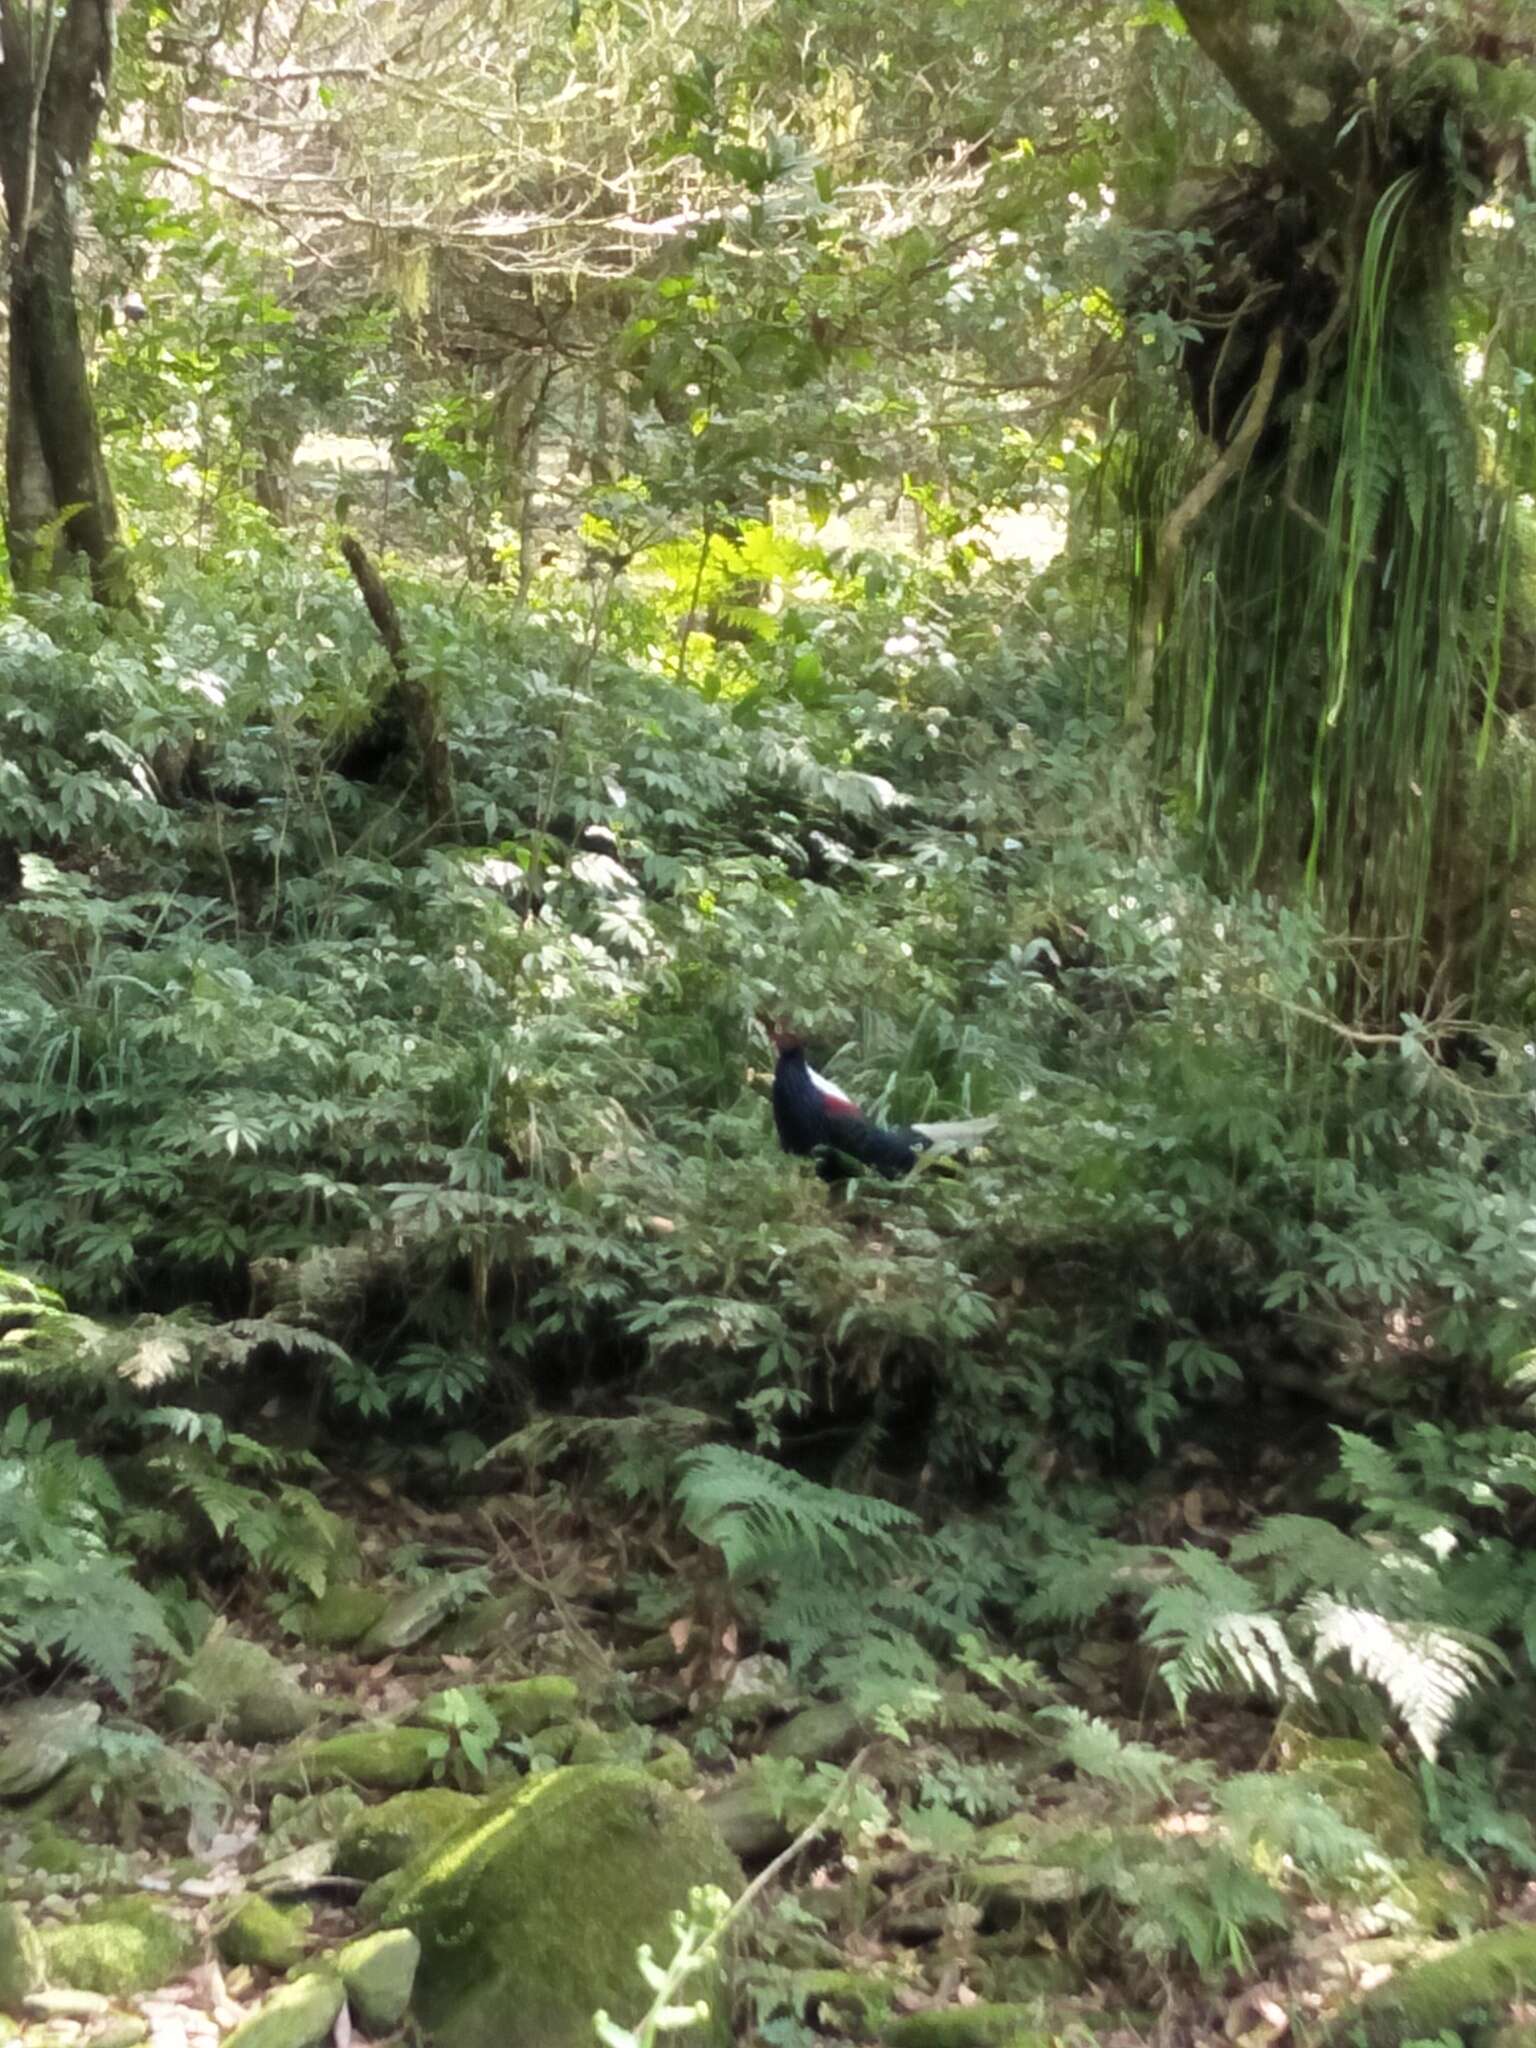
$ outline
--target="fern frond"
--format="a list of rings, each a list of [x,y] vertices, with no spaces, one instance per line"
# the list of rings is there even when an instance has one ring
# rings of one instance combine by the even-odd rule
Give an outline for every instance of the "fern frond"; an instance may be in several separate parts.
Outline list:
[[[1176,1777],[1188,1780],[1191,1771],[1175,1758],[1149,1744],[1126,1740],[1107,1722],[1071,1705],[1042,1708],[1037,1719],[1061,1728],[1061,1757],[1084,1775],[1095,1778],[1139,1800],[1154,1801],[1169,1797]]]
[[[1394,1621],[1370,1609],[1347,1606],[1320,1595],[1302,1605],[1298,1619],[1310,1633],[1318,1659],[1341,1655],[1357,1675],[1381,1688],[1417,1747],[1430,1759],[1463,1703],[1503,1660],[1494,1645],[1475,1636],[1418,1621]]]
[[[1281,1699],[1290,1696],[1313,1698],[1312,1681],[1291,1645],[1281,1619],[1261,1607],[1252,1583],[1207,1551],[1189,1545],[1171,1555],[1184,1575],[1182,1582],[1158,1588],[1148,1596],[1145,1635],[1149,1642],[1175,1651],[1161,1671],[1181,1715],[1194,1692],[1217,1689],[1234,1675],[1244,1687]]]
[[[889,1544],[899,1533],[919,1529],[916,1518],[906,1510],[878,1498],[824,1487],[758,1456],[728,1446],[714,1445],[692,1452],[682,1460],[677,1495],[687,1528],[697,1537],[720,1548],[732,1576],[745,1575],[797,1553],[807,1561],[850,1560],[858,1549]]]

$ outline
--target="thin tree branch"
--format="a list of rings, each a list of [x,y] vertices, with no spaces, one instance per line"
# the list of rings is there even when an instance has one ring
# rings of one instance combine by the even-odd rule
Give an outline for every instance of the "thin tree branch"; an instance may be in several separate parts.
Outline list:
[[[1137,668],[1137,701],[1144,705],[1150,692],[1158,648],[1159,634],[1179,555],[1190,528],[1228,482],[1243,470],[1267,423],[1285,354],[1286,336],[1282,326],[1271,335],[1246,415],[1228,447],[1167,517],[1159,536],[1154,582],[1142,620]]]

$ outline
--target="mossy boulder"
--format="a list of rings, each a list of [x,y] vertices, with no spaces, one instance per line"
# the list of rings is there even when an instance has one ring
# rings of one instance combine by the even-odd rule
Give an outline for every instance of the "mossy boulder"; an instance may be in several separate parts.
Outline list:
[[[697,1782],[698,1772],[694,1758],[686,1746],[674,1738],[663,1737],[658,1740],[655,1752],[643,1765],[647,1773],[662,1782],[684,1791],[691,1789]]]
[[[368,1810],[362,1797],[353,1786],[341,1785],[313,1795],[294,1797],[279,1792],[273,1796],[264,1844],[268,1857],[273,1860],[294,1850],[339,1837],[354,1818]]]
[[[575,1721],[581,1710],[581,1696],[575,1681],[558,1673],[520,1680],[495,1682],[482,1687],[483,1694],[505,1737],[530,1737],[550,1727]]]
[[[882,2036],[884,2024],[902,1983],[895,1974],[875,1975],[849,1969],[807,1968],[790,1972],[786,1988],[793,2018],[863,2040]]]
[[[162,1705],[167,1722],[175,1732],[196,1736],[217,1730],[244,1744],[287,1741],[313,1725],[321,1706],[265,1648],[230,1633],[212,1633],[175,1681],[165,1689]]]
[[[885,2022],[881,2032],[882,2048],[1051,2048],[1052,2034],[1041,2027],[1039,2004],[1001,2004],[979,2003],[905,2015]]]
[[[1377,1916],[1382,1924],[1429,1933],[1445,1932],[1466,1937],[1488,1917],[1486,1892],[1461,1869],[1425,1856],[1415,1858],[1395,1870],[1378,1907]]]
[[[483,1800],[445,1787],[401,1793],[353,1816],[344,1827],[337,1845],[334,1867],[340,1875],[371,1882],[403,1867],[450,1833],[477,1818],[483,1810]]]
[[[707,1793],[702,1807],[734,1854],[746,1861],[765,1859],[779,1853],[792,1840],[792,1831],[768,1785],[749,1768],[737,1771],[731,1779]]]
[[[136,2048],[150,2036],[148,2022],[135,2014],[113,2013],[91,2026],[84,2039],[84,2048]]]
[[[1335,2016],[1322,2036],[1327,2048],[1397,2048],[1408,2041],[1427,2040],[1447,2032],[1476,2035],[1493,2030],[1516,2002],[1536,1995],[1536,1927],[1507,1926],[1457,1943],[1438,1957],[1404,1969]]]
[[[847,1706],[836,1703],[819,1703],[804,1708],[773,1730],[765,1745],[766,1753],[774,1758],[796,1760],[811,1764],[818,1762],[847,1762],[858,1748],[861,1734],[860,1718]]]
[[[329,2040],[347,1995],[339,1976],[326,1972],[314,1972],[274,1989],[259,2010],[226,2037],[222,2048],[319,2048]]]
[[[435,1645],[448,1652],[477,1656],[493,1651],[510,1635],[530,1622],[539,1611],[540,1595],[534,1587],[520,1587],[509,1594],[473,1600],[447,1621],[435,1636]]]
[[[246,1964],[281,1973],[297,1964],[302,1957],[311,1913],[304,1907],[281,1908],[265,1897],[253,1894],[241,1900],[216,1934],[216,1945],[221,1960],[231,1967]]]
[[[89,1890],[108,1892],[129,1882],[130,1861],[126,1851],[77,1838],[48,1820],[34,1823],[24,1834],[12,1877],[12,1896],[17,1898]]]
[[[292,1793],[321,1790],[334,1785],[351,1784],[372,1790],[398,1792],[422,1786],[445,1755],[445,1739],[439,1731],[393,1725],[347,1732],[289,1749],[257,1774],[261,1788]]]
[[[402,1874],[384,1917],[386,1926],[410,1928],[423,1944],[413,2009],[429,2035],[452,2048],[504,2048],[511,2034],[543,2048],[590,2048],[592,2014],[601,2007],[622,2023],[638,2017],[648,1998],[635,1958],[641,1942],[670,1954],[672,1912],[686,1907],[691,1887],[713,1883],[734,1894],[741,1874],[720,1837],[695,1805],[636,1770],[618,1766],[571,1766],[543,1773],[493,1801],[488,1812],[438,1844]],[[716,2000],[716,2019],[690,2035],[697,2048],[723,2048],[730,2035],[723,2000]]]
[[[343,1947],[334,1960],[346,1990],[352,2013],[370,2032],[385,2033],[399,2025],[409,2005],[421,1951],[418,1939],[406,1929],[392,1929],[366,1936]]]
[[[45,2022],[45,2038],[48,2027],[71,2022],[95,2022],[109,2017],[112,2002],[102,1994],[82,1990],[49,1988],[38,1992],[27,2000],[27,2015]]]
[[[356,1585],[340,1584],[328,1588],[319,1599],[299,1607],[292,1618],[292,1625],[303,1644],[319,1650],[348,1649],[359,1643],[379,1621],[389,1606],[389,1595],[381,1590]]]
[[[572,1765],[610,1764],[625,1761],[613,1736],[590,1722],[576,1724],[573,1730],[574,1737],[565,1760]]]
[[[573,1721],[580,1712],[580,1693],[572,1679],[556,1675],[516,1681],[493,1682],[484,1686],[433,1693],[423,1698],[409,1716],[409,1725],[451,1730],[458,1723],[460,1704],[465,1696],[482,1701],[494,1718],[503,1737],[529,1738],[548,1728]]]
[[[1316,1789],[1348,1824],[1369,1835],[1387,1856],[1402,1862],[1423,1854],[1425,1811],[1418,1789],[1379,1746],[1359,1740],[1292,1737],[1291,1768],[1302,1782]]]
[[[0,1909],[0,2010],[20,2011],[24,2000],[45,1982],[46,1967],[43,1943],[28,1917],[18,1905],[2,1905]]]
[[[104,1901],[85,1910],[74,1922],[41,1930],[48,1977],[54,1984],[119,1998],[155,1989],[191,1965],[201,1951],[196,1931],[144,1897],[128,1897]]]
[[[379,1657],[409,1647],[427,1636],[465,1603],[462,1583],[457,1577],[445,1577],[389,1596],[380,1614],[354,1647],[361,1658]]]
[[[81,1757],[97,1744],[101,1707],[93,1701],[26,1700],[0,1714],[0,1800],[25,1800],[53,1785]]]

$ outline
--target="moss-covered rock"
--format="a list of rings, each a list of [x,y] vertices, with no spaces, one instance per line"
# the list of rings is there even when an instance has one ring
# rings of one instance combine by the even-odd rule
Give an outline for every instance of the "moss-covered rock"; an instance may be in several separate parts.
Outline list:
[[[73,1763],[96,1744],[101,1707],[93,1701],[26,1700],[0,1714],[0,1801],[29,1799],[54,1783]]]
[[[1445,2032],[1476,2033],[1494,2028],[1515,2002],[1536,1994],[1536,1927],[1508,1926],[1461,1941],[1435,1959],[1408,1967],[1334,2017],[1322,2037],[1328,2048],[1396,2048],[1408,2041],[1430,2039]]]
[[[27,2015],[49,2023],[97,2021],[108,2017],[112,2002],[104,1995],[83,1990],[49,1988],[33,1994],[27,2001]]]
[[[592,1723],[577,1724],[566,1761],[574,1765],[612,1764],[623,1760],[613,1737]]]
[[[91,1808],[94,1794],[99,1790],[100,1767],[92,1760],[71,1763],[41,1791],[24,1802],[19,1810],[30,1823],[54,1820]]]
[[[434,1638],[435,1645],[446,1652],[477,1656],[496,1650],[508,1637],[531,1621],[538,1611],[541,1596],[535,1587],[519,1587],[509,1594],[472,1601],[446,1622]]]
[[[354,1647],[362,1658],[379,1657],[410,1646],[431,1633],[463,1604],[464,1595],[460,1579],[445,1577],[389,1596],[381,1613]]]
[[[444,1754],[444,1738],[440,1732],[416,1727],[385,1726],[351,1731],[289,1749],[258,1773],[258,1784],[264,1789],[299,1793],[347,1783],[373,1790],[397,1792],[422,1786]]]
[[[79,1841],[50,1822],[41,1822],[29,1831],[26,1843],[25,1862],[28,1872],[51,1878],[86,1877],[99,1873],[111,1859],[112,1852],[105,1851],[96,1845]]]
[[[27,1916],[18,1905],[2,1905],[0,1909],[0,2010],[20,2012],[24,2000],[45,1982],[45,1957],[43,1943]]]
[[[407,1929],[392,1929],[366,1936],[343,1947],[334,1959],[354,2015],[371,2032],[387,2032],[398,2025],[408,2009],[421,1952],[419,1940]]]
[[[905,2015],[885,2022],[882,2031],[882,2048],[1051,2048],[1052,2035],[1041,2027],[1038,2004],[977,2004],[966,2007],[954,2007]]]
[[[1423,1804],[1417,1788],[1380,1747],[1363,1741],[1292,1736],[1290,1766],[1303,1782],[1315,1788],[1348,1824],[1371,1836],[1387,1856],[1403,1862],[1422,1854],[1425,1819]]]
[[[357,1585],[339,1584],[328,1588],[318,1600],[300,1606],[292,1616],[292,1625],[303,1643],[318,1650],[345,1650],[359,1643],[379,1621],[389,1605],[389,1595],[381,1590]]]
[[[1023,1951],[1014,1946],[1017,1936],[983,1937],[977,1944],[976,1963],[970,1979],[980,1995],[999,2003],[1079,1994],[1091,1988],[1082,1971],[1064,1952],[1046,1953],[1032,1947]]]
[[[148,2022],[135,2014],[113,2013],[91,2026],[84,2039],[84,2048],[136,2048],[150,2036]]]
[[[798,1760],[810,1764],[818,1762],[844,1762],[851,1758],[859,1746],[861,1726],[858,1716],[844,1704],[822,1703],[804,1708],[774,1730],[765,1745],[766,1753],[776,1758]]]
[[[475,1821],[447,1838],[404,1872],[385,1915],[385,1925],[410,1928],[423,1943],[414,2007],[426,2031],[456,2048],[504,2048],[514,2013],[517,2037],[547,2048],[589,2048],[593,2011],[604,2007],[620,2021],[639,2015],[648,1996],[634,1960],[640,1942],[668,1951],[671,1912],[685,1906],[692,1886],[712,1883],[734,1893],[741,1876],[720,1837],[695,1806],[636,1770],[604,1766],[561,1768],[527,1780]],[[721,2000],[718,2018],[691,2037],[703,2048],[730,2038]]]
[[[280,1973],[294,1966],[302,1957],[311,1913],[303,1906],[284,1908],[255,1893],[241,1900],[217,1932],[216,1944],[221,1960],[232,1967],[244,1964],[257,1966]]]
[[[189,1966],[199,1954],[200,1943],[194,1930],[144,1897],[109,1899],[85,1910],[75,1922],[41,1930],[48,1978],[55,1984],[121,1998],[157,1988]]]
[[[278,1792],[272,1799],[264,1845],[270,1861],[315,1843],[338,1838],[355,1817],[368,1810],[362,1797],[353,1786],[341,1785],[313,1795],[294,1797]]]
[[[480,1816],[484,1801],[449,1788],[428,1788],[402,1793],[355,1815],[341,1830],[333,1866],[342,1875],[371,1882],[404,1866],[451,1832]]]
[[[514,1681],[497,1681],[470,1689],[454,1688],[425,1696],[407,1718],[409,1725],[448,1730],[457,1725],[464,1693],[481,1701],[495,1719],[502,1737],[522,1739],[533,1737],[548,1729],[574,1722],[581,1711],[580,1693],[574,1682],[565,1676],[553,1675]]]
[[[339,1976],[318,1971],[276,1988],[257,2012],[240,2024],[225,2040],[222,2048],[320,2048],[329,2038],[345,2000],[345,1991]]]
[[[848,1969],[807,1969],[794,1970],[787,1979],[786,1994],[794,2018],[864,2039],[878,2037],[902,1982],[895,1974],[874,1975]]]
[[[698,1775],[696,1763],[686,1746],[674,1738],[662,1737],[658,1741],[655,1753],[645,1762],[644,1767],[648,1774],[679,1790],[689,1790],[696,1784]]]
[[[264,1647],[223,1631],[212,1632],[175,1681],[164,1692],[162,1703],[167,1723],[177,1732],[199,1736],[211,1731],[225,1732],[239,1743],[252,1744],[290,1740],[314,1724],[320,1705]]]
[[[522,1680],[495,1682],[482,1687],[483,1694],[505,1737],[529,1737],[558,1724],[574,1722],[581,1712],[581,1695],[575,1682],[564,1675],[552,1674]]]
[[[734,1854],[747,1862],[773,1856],[787,1846],[793,1835],[770,1790],[751,1768],[737,1771],[728,1781],[707,1793],[702,1806]]]
[[[1381,1924],[1432,1934],[1441,1932],[1468,1935],[1487,1920],[1487,1896],[1464,1870],[1425,1856],[1412,1859],[1394,1871],[1376,1913]]]
[[[588,1724],[577,1721],[552,1726],[527,1739],[530,1757],[558,1764],[568,1763]]]

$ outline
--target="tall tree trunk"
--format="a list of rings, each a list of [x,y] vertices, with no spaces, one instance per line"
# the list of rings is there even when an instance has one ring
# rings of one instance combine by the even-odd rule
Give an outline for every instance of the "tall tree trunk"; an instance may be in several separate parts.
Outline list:
[[[51,576],[57,535],[86,563],[96,599],[113,607],[131,602],[132,592],[91,393],[75,294],[75,223],[80,207],[79,186],[106,99],[113,51],[112,0],[0,0],[0,172],[8,229],[10,337],[9,413],[6,438],[6,535],[13,579],[19,588],[38,588]]]
[[[1473,997],[1506,923],[1511,844],[1524,830],[1513,776],[1489,772],[1490,737],[1530,685],[1502,656],[1509,523],[1487,496],[1454,343],[1451,289],[1465,207],[1504,157],[1503,140],[1480,125],[1479,92],[1491,63],[1438,43],[1407,64],[1382,18],[1331,0],[1269,0],[1261,9],[1219,0],[1180,0],[1186,26],[1259,129],[1269,156],[1227,174],[1188,224],[1205,230],[1208,267],[1197,288],[1163,287],[1194,336],[1182,354],[1187,392],[1211,449],[1169,492],[1167,449],[1146,463],[1149,561],[1136,663],[1165,766],[1188,791],[1213,869],[1226,886],[1305,890],[1352,947],[1343,998],[1357,1015],[1382,1019]]]

